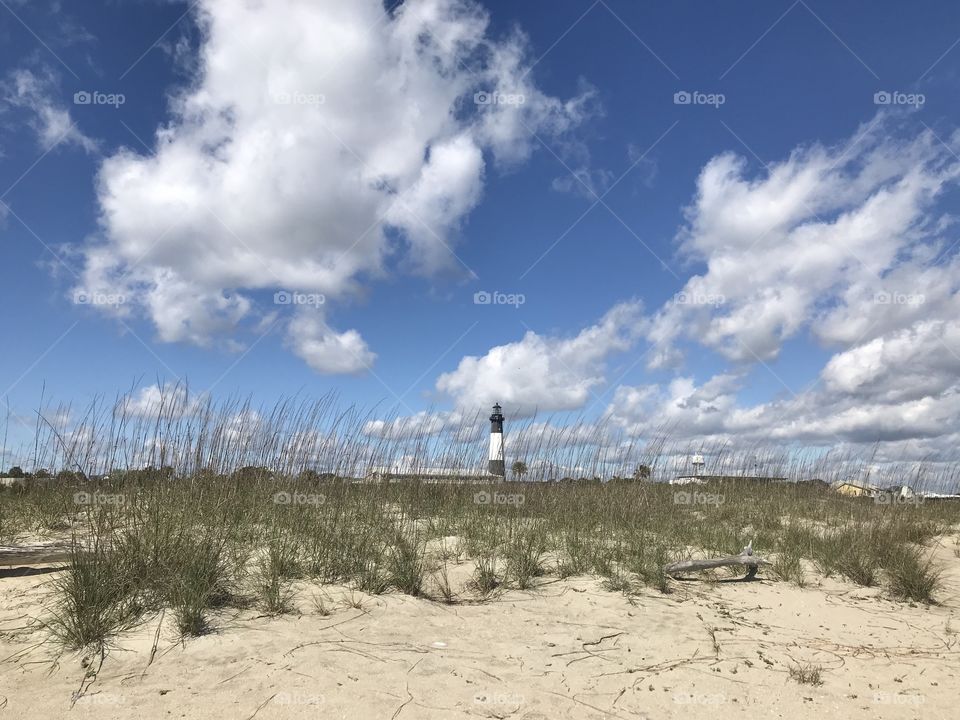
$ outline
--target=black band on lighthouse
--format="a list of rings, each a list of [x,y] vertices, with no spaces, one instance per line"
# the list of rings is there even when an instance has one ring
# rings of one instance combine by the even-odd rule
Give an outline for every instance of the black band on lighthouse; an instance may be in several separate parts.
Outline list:
[[[505,464],[503,444],[503,424],[504,418],[500,404],[495,404],[490,419],[491,424],[490,445],[488,460],[488,472],[492,475],[502,478],[505,477]]]

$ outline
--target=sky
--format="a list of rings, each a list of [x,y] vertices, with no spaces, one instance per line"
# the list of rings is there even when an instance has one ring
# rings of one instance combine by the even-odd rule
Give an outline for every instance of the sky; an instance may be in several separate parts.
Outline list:
[[[732,2],[374,0],[0,1],[0,331],[0,401],[8,418],[0,465],[20,460],[38,408],[66,402],[74,408],[127,391],[144,407],[161,389],[185,385],[201,396],[249,395],[257,402],[335,391],[346,401],[449,427],[499,401],[509,421],[538,416],[601,423],[635,439],[665,431],[688,444],[767,442],[805,448],[852,447],[889,461],[953,461],[960,436],[960,234],[954,220],[960,169],[960,6],[946,1],[835,3],[819,0]]]

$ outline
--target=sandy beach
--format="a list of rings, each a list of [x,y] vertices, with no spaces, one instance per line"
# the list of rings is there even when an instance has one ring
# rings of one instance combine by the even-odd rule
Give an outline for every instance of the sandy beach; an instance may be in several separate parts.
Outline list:
[[[960,684],[960,619],[957,602],[960,566],[950,541],[942,540],[935,555],[945,568],[943,604],[931,606],[891,601],[880,588],[865,588],[812,574],[806,588],[764,577],[755,582],[676,580],[666,596],[646,587],[631,597],[604,589],[594,578],[544,579],[533,591],[506,590],[490,601],[447,604],[396,594],[368,596],[343,587],[298,583],[295,614],[270,618],[250,609],[218,613],[211,634],[180,641],[168,616],[154,616],[116,641],[104,658],[58,652],[41,627],[53,571],[5,569],[0,579],[0,657],[0,716],[30,720],[72,716],[106,718],[471,718],[715,718],[720,714],[748,718],[956,718],[956,689]],[[819,666],[821,685],[797,682],[790,669]],[[472,563],[462,563],[449,574],[455,588],[469,576]],[[327,616],[318,612],[313,596],[324,596]]]

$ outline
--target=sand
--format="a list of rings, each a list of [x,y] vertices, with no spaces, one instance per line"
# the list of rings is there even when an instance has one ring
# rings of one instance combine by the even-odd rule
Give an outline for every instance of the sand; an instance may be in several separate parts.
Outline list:
[[[397,594],[364,597],[363,609],[346,607],[347,588],[323,588],[334,605],[332,615],[319,615],[310,599],[317,586],[297,584],[299,614],[267,618],[250,609],[216,614],[214,633],[179,642],[169,618],[154,617],[117,641],[104,660],[56,651],[33,621],[45,616],[52,573],[22,575],[0,567],[0,717],[46,720],[62,717],[133,718],[385,718],[390,719],[511,718],[530,720],[565,718],[900,718],[960,718],[960,561],[946,540],[935,551],[946,570],[941,605],[927,606],[892,601],[878,588],[860,588],[839,579],[812,576],[806,588],[768,579],[752,582],[678,581],[668,596],[646,588],[633,598],[603,589],[595,578],[547,579],[533,591],[508,591],[488,603],[448,605]],[[790,676],[790,668],[807,663],[822,666],[821,685],[800,684]],[[158,626],[160,633],[156,654],[149,662]],[[82,685],[86,690],[71,708],[73,695]]]

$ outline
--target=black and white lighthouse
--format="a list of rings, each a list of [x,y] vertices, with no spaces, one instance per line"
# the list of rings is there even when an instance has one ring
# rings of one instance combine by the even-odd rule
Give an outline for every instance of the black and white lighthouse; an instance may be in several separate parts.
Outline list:
[[[493,405],[493,412],[490,418],[491,426],[488,469],[489,474],[502,478],[505,477],[505,467],[503,437],[503,424],[504,418],[499,404]]]

